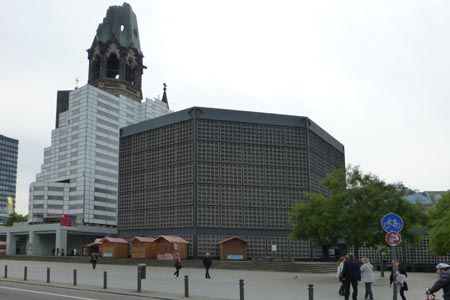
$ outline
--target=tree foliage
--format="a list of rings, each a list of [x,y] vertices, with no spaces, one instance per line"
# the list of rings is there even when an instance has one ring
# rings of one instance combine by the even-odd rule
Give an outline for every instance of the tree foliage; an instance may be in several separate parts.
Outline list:
[[[429,241],[429,248],[438,255],[445,255],[450,252],[450,192],[445,194],[435,203],[430,212],[430,222]]]
[[[374,175],[370,174],[363,174],[358,167],[351,167],[339,169],[327,176],[322,182],[322,186],[327,189],[328,194],[308,193],[306,195],[309,201],[296,204],[291,212],[290,219],[293,229],[291,237],[295,239],[309,239],[317,245],[327,246],[335,244],[339,241],[354,247],[356,257],[361,246],[373,247],[384,244],[385,233],[381,226],[381,220],[384,215],[390,212],[398,213],[404,220],[404,226],[401,233],[402,237],[413,240],[418,236],[415,232],[418,226],[425,225],[427,221],[427,215],[421,206],[411,204],[401,198],[405,195],[406,189],[401,185],[387,184]]]
[[[17,213],[15,212],[14,212],[9,215],[9,216],[5,221],[3,225],[6,226],[11,226],[16,222],[23,222],[28,220],[28,216],[26,214],[25,216]]]

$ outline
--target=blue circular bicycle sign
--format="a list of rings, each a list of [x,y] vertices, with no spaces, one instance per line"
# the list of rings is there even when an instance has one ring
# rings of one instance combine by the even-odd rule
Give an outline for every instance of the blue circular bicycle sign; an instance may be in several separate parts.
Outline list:
[[[402,230],[403,226],[403,222],[402,218],[398,215],[394,213],[388,213],[383,217],[381,221],[381,225],[384,231],[387,232],[399,232]]]

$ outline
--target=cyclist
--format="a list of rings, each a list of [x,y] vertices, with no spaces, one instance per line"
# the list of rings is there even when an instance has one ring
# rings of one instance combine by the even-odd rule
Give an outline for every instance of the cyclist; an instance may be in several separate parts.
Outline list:
[[[427,293],[434,293],[441,289],[443,289],[443,299],[446,300],[450,300],[450,265],[446,263],[439,263],[436,267],[436,271],[439,275],[440,276],[438,280],[434,283],[434,285],[426,290]]]

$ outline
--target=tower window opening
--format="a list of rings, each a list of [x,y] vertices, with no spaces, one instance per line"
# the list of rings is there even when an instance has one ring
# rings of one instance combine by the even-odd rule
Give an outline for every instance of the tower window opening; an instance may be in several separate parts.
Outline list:
[[[126,81],[132,84],[133,85],[134,85],[134,81],[135,81],[134,75],[135,71],[133,67],[128,64],[126,66]]]
[[[112,78],[119,79],[119,61],[116,55],[112,54],[111,54],[107,61],[107,78]]]
[[[123,32],[125,27],[123,24],[122,24],[120,28],[121,30],[121,32]]]
[[[100,61],[98,58],[97,60],[93,62],[93,80],[96,80],[100,78]]]

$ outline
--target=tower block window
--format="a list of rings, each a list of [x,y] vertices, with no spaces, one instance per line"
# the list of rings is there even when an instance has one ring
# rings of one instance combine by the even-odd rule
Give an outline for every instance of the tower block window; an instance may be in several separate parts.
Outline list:
[[[118,78],[119,74],[119,60],[115,53],[111,53],[107,61],[107,78],[111,78],[120,79]]]

